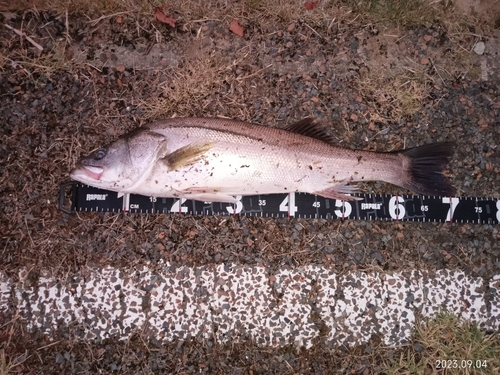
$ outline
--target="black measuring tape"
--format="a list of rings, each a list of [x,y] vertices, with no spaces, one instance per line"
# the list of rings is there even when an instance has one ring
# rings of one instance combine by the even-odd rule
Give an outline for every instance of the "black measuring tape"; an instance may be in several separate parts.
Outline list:
[[[445,197],[408,195],[351,194],[362,199],[355,201],[342,201],[304,193],[274,194],[237,197],[237,203],[214,203],[174,198],[156,198],[133,194],[122,194],[72,182],[60,185],[59,208],[65,212],[118,212],[164,214],[227,215],[240,215],[270,217],[285,217],[339,219],[376,220],[435,222],[444,222],[494,224],[500,223],[500,199],[460,197]],[[65,206],[68,191],[70,204]]]

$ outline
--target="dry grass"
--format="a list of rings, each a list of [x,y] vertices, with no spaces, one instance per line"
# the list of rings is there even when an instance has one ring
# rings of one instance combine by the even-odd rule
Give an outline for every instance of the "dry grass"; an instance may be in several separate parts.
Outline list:
[[[461,322],[455,315],[444,312],[439,314],[433,319],[418,326],[413,338],[412,346],[401,352],[398,358],[386,363],[385,374],[422,374],[426,373],[455,374],[498,374],[500,370],[500,337],[496,335],[489,335],[480,330],[475,323]],[[445,365],[443,370],[443,360],[447,360]]]
[[[38,1],[35,6],[29,0],[22,0],[14,4],[5,4],[0,8],[38,14],[45,10],[56,12],[62,20],[67,22],[68,17],[84,14],[95,26],[116,14],[138,19],[147,19],[155,23],[154,14],[155,7],[162,6],[165,12],[178,20],[178,28],[187,31],[198,30],[202,22],[212,20],[229,24],[232,19],[238,19],[245,30],[257,29],[264,33],[282,29],[292,22],[303,22],[321,37],[329,35],[333,24],[338,25],[338,30],[355,25],[375,25],[382,29],[395,26],[414,27],[429,25],[434,22],[441,24],[446,31],[446,35],[454,41],[452,51],[444,58],[435,62],[435,68],[447,78],[470,74],[477,76],[478,72],[470,62],[470,42],[464,43],[464,34],[477,39],[487,31],[488,25],[478,21],[472,16],[455,11],[448,1],[350,0],[342,4],[332,1],[322,1],[312,11],[305,8],[303,0],[253,0],[230,3],[222,1],[209,2],[194,0],[171,3],[155,0],[148,2],[136,0],[110,0],[99,2],[84,0],[71,0]],[[231,72],[227,70],[230,63],[216,56],[202,56],[184,64],[183,68],[170,73],[170,79],[164,83],[164,96],[155,103],[143,103],[146,110],[146,118],[156,118],[167,114],[190,115],[201,112],[214,99],[209,97],[224,80],[224,75],[232,79]],[[411,67],[411,71],[400,70],[394,73],[394,68],[388,64],[370,74],[363,75],[359,82],[361,91],[370,99],[374,106],[384,108],[388,121],[397,121],[420,110],[434,80],[420,67]],[[77,69],[76,63],[68,52],[71,45],[70,40],[52,40],[52,49],[38,53],[25,41],[22,48],[0,50],[0,67],[9,62],[22,69],[30,76],[41,74],[49,76],[57,71]]]
[[[21,372],[27,369],[22,365],[29,358],[28,350],[22,350],[16,345],[16,341],[22,333],[20,327],[19,319],[16,315],[12,319],[0,326],[0,375],[7,375]]]
[[[102,14],[108,15],[116,12],[144,13],[151,12],[157,6],[161,6],[165,3],[160,0],[141,1],[139,0],[106,0],[100,1],[78,0],[42,0],[34,2],[31,0],[18,0],[14,2],[3,2],[0,6],[0,11],[33,12],[53,11],[63,15],[67,12],[72,15],[83,15],[88,16]]]
[[[163,96],[142,102],[141,106],[145,111],[145,119],[156,119],[168,115],[175,114],[181,116],[186,116],[200,114],[207,105],[217,105],[218,98],[214,94],[221,85],[224,80],[225,74],[230,68],[231,63],[224,60],[222,57],[213,55],[202,55],[197,58],[186,61],[185,65],[180,69],[170,70],[168,79],[159,85],[163,90]]]
[[[417,0],[413,1],[399,0],[348,0],[347,3],[358,13],[371,22],[375,22],[385,24],[391,24],[408,27],[413,27],[428,24],[435,20],[441,12],[443,8],[442,2],[438,1]]]
[[[479,77],[478,69],[471,56],[471,51],[474,44],[490,32],[493,25],[478,18],[476,14],[467,14],[453,7],[450,1],[435,1],[421,0],[415,1],[393,0],[363,0],[347,2],[360,17],[360,23],[370,25],[375,24],[377,28],[382,29],[381,33],[394,34],[400,33],[398,39],[405,38],[404,28],[426,27],[437,24],[442,27],[441,35],[450,41],[447,53],[443,54],[441,50],[427,50],[429,58],[426,64],[421,64],[420,61],[399,60],[396,53],[389,57],[389,62],[382,66],[376,66],[361,76],[359,83],[361,92],[367,96],[372,105],[379,109],[379,114],[391,121],[396,121],[420,111],[433,85],[440,85],[446,80],[454,80],[467,75],[475,79]],[[390,40],[388,50],[397,50],[396,44]],[[368,66],[373,62],[368,61]]]
[[[67,58],[65,42],[60,44],[56,44],[52,50],[38,56],[31,56],[24,50],[20,50],[16,56],[12,56],[11,60],[31,78],[41,75],[48,77],[59,71],[71,71],[77,68],[75,62]]]
[[[396,122],[405,117],[410,116],[421,109],[424,99],[428,96],[429,86],[433,83],[431,79],[425,78],[425,74],[399,74],[390,73],[385,76],[375,72],[360,78],[359,85],[360,91],[376,110],[378,115],[377,119],[387,119]]]

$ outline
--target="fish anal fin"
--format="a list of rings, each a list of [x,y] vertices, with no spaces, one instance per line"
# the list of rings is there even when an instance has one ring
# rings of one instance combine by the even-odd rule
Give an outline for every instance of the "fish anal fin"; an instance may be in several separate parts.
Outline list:
[[[347,201],[352,201],[361,200],[362,198],[346,195],[349,194],[354,193],[358,191],[358,187],[351,185],[347,185],[347,183],[343,183],[330,187],[320,191],[312,192],[315,194],[326,198]]]
[[[311,137],[324,142],[334,144],[335,140],[326,132],[326,128],[315,121],[314,118],[308,117],[287,126],[283,129],[291,132],[305,136]]]
[[[208,142],[204,143],[193,143],[180,148],[162,157],[160,160],[167,165],[170,170],[176,170],[180,168],[188,166],[200,160],[201,156],[208,151],[209,151],[213,144],[213,142]]]

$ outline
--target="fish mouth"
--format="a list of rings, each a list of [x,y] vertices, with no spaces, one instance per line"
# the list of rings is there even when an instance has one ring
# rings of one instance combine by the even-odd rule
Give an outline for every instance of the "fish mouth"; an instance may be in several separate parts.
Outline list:
[[[77,179],[77,177],[82,176],[89,177],[92,179],[96,180],[100,180],[104,170],[102,167],[100,167],[85,165],[79,164],[77,168],[72,171],[70,175],[73,178]]]

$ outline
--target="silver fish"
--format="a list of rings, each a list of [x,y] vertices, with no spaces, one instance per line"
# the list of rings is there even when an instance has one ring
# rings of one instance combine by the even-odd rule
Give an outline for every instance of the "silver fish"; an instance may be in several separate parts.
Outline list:
[[[334,146],[333,141],[312,119],[308,118],[281,129],[231,120],[212,118],[174,118],[143,126],[123,136],[109,145],[98,149],[82,159],[69,176],[75,180],[92,186],[123,193],[132,193],[155,197],[175,197],[213,202],[236,202],[236,196],[296,192],[305,192],[333,199],[351,200],[356,199],[349,195],[358,189],[350,183],[361,181],[384,181],[413,191],[419,194],[453,196],[456,190],[442,173],[453,153],[453,144],[448,142],[430,144],[398,152],[382,153],[348,149]]]

